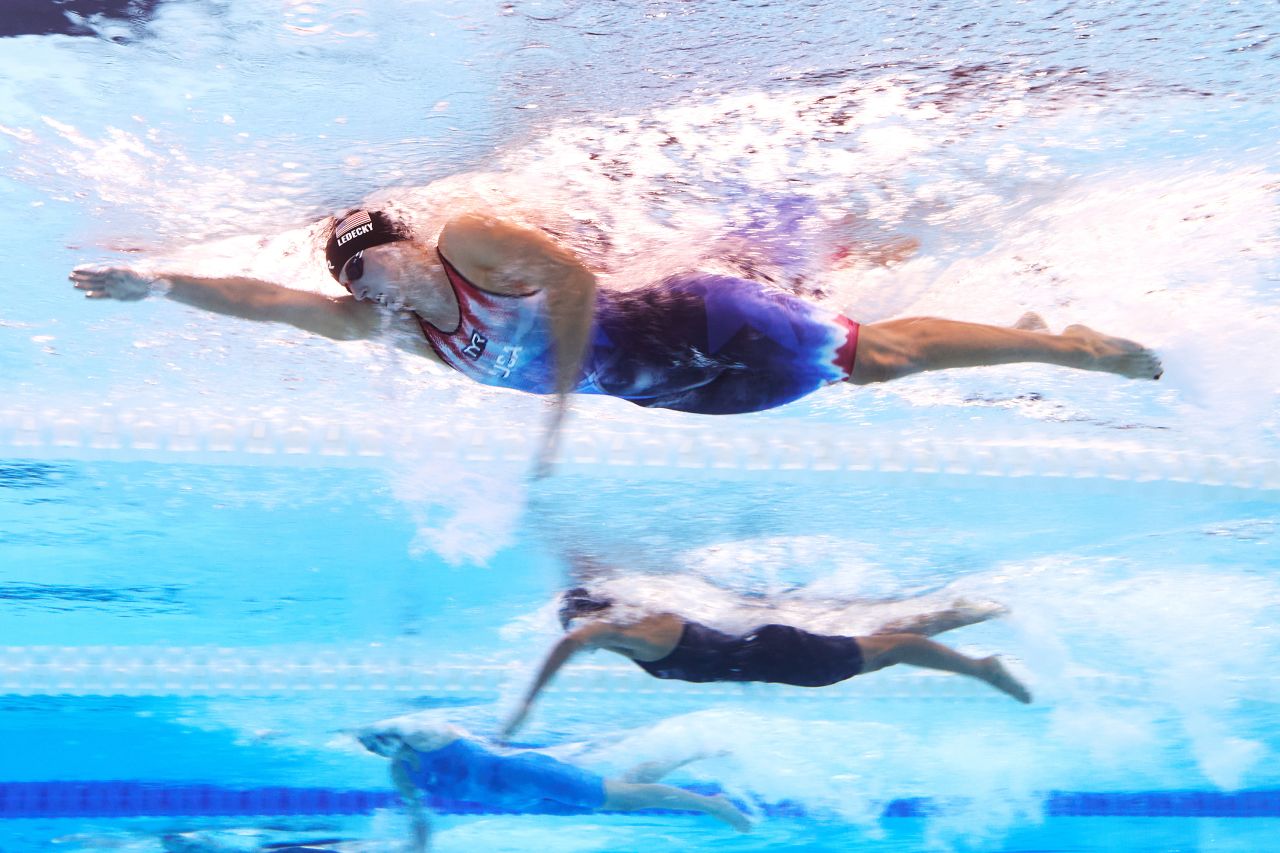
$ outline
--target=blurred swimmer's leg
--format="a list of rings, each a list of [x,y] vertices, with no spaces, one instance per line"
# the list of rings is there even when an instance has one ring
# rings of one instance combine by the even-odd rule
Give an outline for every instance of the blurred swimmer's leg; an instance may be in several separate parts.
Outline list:
[[[864,658],[863,674],[897,664],[904,664],[959,674],[978,679],[1024,703],[1030,703],[1032,699],[1030,691],[1010,674],[999,659],[994,656],[983,658],[971,658],[932,640],[913,634],[904,633],[878,635],[856,638]]]
[[[835,269],[849,268],[892,267],[909,259],[917,253],[920,247],[920,241],[910,236],[889,234],[856,217],[850,215],[834,227],[830,238],[837,243],[829,251],[829,265]]]
[[[1130,340],[1104,335],[1082,325],[1069,326],[1058,336],[1039,329],[1026,316],[1011,328],[925,317],[900,319],[861,325],[850,383],[859,384],[882,382],[925,371],[1027,362],[1044,363],[1079,369],[1107,372],[1133,378],[1158,379],[1163,371],[1158,357],[1150,349]]]
[[[606,780],[605,785],[606,800],[601,809],[627,811],[650,808],[698,811],[719,819],[742,833],[751,829],[751,821],[726,798],[722,796],[709,797],[669,785]]]
[[[1008,608],[996,602],[957,599],[950,607],[944,610],[912,615],[887,623],[872,635],[899,634],[913,634],[928,637],[969,625],[977,624],[1008,613]]]
[[[727,754],[723,751],[715,752],[700,752],[688,757],[676,760],[656,761],[645,762],[632,768],[622,775],[621,780],[632,783],[652,783],[658,781],[681,767],[704,758]]]

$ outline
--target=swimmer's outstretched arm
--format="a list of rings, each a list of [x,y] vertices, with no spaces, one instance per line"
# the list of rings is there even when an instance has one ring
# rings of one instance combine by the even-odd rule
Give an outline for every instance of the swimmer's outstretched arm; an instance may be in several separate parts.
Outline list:
[[[447,222],[439,238],[440,251],[456,265],[475,276],[473,283],[482,288],[502,292],[545,291],[556,356],[556,406],[548,426],[538,464],[540,475],[547,472],[569,404],[568,394],[577,386],[589,338],[595,303],[596,277],[575,254],[540,231],[479,214],[466,214]]]
[[[70,280],[89,298],[107,298],[132,301],[155,295],[161,295],[190,306],[215,313],[250,320],[283,323],[336,340],[358,340],[372,337],[381,327],[376,307],[359,302],[350,296],[335,298],[285,287],[271,282],[241,277],[213,278],[174,273],[147,274],[125,267],[81,266],[71,271]]]
[[[430,826],[420,792],[409,777],[405,763],[416,758],[408,748],[402,748],[393,759],[391,767],[391,777],[410,814],[412,825],[412,840],[410,848],[415,853],[424,853],[429,847]]]
[[[504,725],[499,736],[500,740],[506,740],[519,728],[530,711],[537,696],[563,666],[577,653],[606,644],[625,642],[626,638],[619,634],[613,626],[604,622],[592,622],[565,635],[551,650],[520,705]]]

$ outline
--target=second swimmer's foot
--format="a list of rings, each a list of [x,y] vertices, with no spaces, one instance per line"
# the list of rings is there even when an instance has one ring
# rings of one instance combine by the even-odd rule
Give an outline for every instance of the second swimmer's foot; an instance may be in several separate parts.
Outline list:
[[[1083,325],[1072,325],[1063,330],[1062,337],[1078,339],[1083,345],[1085,360],[1079,366],[1085,369],[1102,371],[1139,379],[1159,379],[1164,372],[1160,360],[1153,351],[1133,341],[1105,335]]]
[[[1032,695],[1026,687],[1009,672],[1001,660],[995,656],[982,659],[983,673],[981,678],[993,687],[1005,693],[1023,704],[1030,704],[1032,700]]]

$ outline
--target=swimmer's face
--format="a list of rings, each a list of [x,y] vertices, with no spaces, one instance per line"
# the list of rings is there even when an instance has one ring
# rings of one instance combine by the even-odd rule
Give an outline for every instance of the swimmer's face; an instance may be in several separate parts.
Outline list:
[[[418,256],[413,250],[411,244],[400,242],[371,247],[354,256],[347,262],[339,276],[339,280],[357,300],[376,302],[394,310],[403,310],[406,306],[405,289],[414,281],[422,278]]]

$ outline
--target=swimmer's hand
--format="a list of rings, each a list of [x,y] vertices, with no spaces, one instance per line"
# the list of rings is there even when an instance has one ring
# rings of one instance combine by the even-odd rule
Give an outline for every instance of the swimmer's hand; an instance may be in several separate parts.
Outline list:
[[[530,710],[530,704],[525,701],[512,715],[503,726],[498,736],[499,743],[505,743],[510,740],[511,736],[521,727]]]
[[[168,292],[171,283],[162,278],[140,273],[127,267],[113,267],[101,265],[83,265],[73,269],[69,276],[75,288],[84,292],[87,298],[96,299],[106,298],[124,301],[137,301],[152,295],[161,295]]]
[[[533,475],[534,479],[541,479],[549,476],[552,472],[562,426],[569,407],[567,395],[558,395],[543,435],[542,444],[536,457]]]

